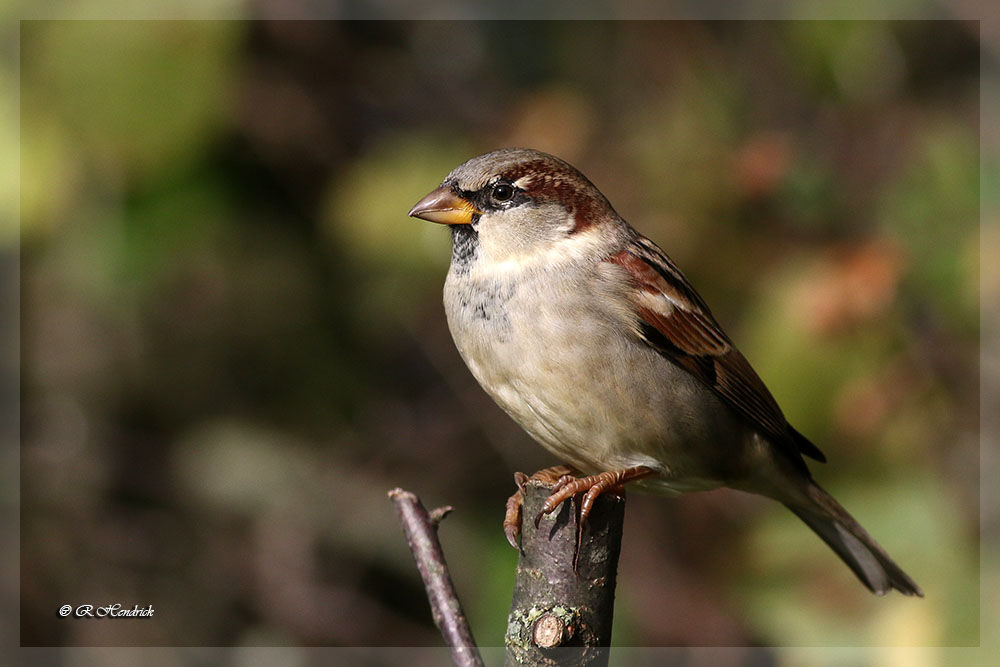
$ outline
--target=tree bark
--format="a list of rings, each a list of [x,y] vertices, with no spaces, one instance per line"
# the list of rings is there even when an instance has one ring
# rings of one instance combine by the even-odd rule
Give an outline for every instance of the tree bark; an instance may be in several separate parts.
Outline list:
[[[604,666],[608,664],[613,617],[613,605],[625,507],[625,499],[610,492],[598,497],[582,531],[578,536],[578,504],[576,500],[564,502],[553,514],[543,517],[537,530],[533,521],[552,489],[532,479],[524,487],[521,551],[518,562],[512,603],[505,640],[507,666],[532,665]]]

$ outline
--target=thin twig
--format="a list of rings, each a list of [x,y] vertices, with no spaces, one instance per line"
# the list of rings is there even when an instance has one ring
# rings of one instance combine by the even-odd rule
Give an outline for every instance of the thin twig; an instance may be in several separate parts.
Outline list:
[[[397,488],[388,492],[389,498],[393,501],[424,584],[431,606],[433,618],[451,651],[453,660],[458,667],[483,667],[484,663],[475,644],[471,631],[453,586],[436,530],[437,522],[441,520],[450,508],[442,508],[429,513],[415,494]]]

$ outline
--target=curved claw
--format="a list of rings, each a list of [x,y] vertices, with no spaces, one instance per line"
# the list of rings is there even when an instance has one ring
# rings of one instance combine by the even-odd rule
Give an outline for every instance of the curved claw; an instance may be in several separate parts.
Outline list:
[[[516,525],[508,523],[508,519],[505,519],[504,526],[504,530],[505,536],[509,544],[515,549],[520,550],[519,538],[520,536],[520,523],[521,517],[519,511],[515,520],[516,521]]]
[[[529,479],[523,472],[515,472],[514,479],[517,486],[517,491],[508,498],[506,505],[505,517],[503,523],[504,533],[509,544],[514,548],[520,550],[519,539],[521,529],[523,498],[523,488]]]

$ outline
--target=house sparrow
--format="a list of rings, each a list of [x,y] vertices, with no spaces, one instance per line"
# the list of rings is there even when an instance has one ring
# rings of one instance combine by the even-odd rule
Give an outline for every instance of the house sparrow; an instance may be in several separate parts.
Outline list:
[[[541,445],[567,464],[541,473],[559,482],[542,511],[551,513],[563,500],[586,491],[581,510],[584,519],[595,496],[629,482],[643,490],[670,495],[725,486],[770,497],[788,506],[838,554],[868,588],[880,596],[893,588],[907,595],[923,595],[920,589],[834,498],[814,482],[802,455],[825,462],[822,452],[789,424],[768,389],[716,321],[708,307],[668,256],[621,218],[601,192],[578,170],[556,157],[528,149],[504,149],[473,158],[453,170],[438,187],[414,206],[408,215],[450,226],[454,248],[443,294],[448,323],[458,351],[484,390]],[[507,516],[519,518],[516,495]],[[571,476],[571,468],[588,476]],[[517,526],[507,532],[515,540]]]

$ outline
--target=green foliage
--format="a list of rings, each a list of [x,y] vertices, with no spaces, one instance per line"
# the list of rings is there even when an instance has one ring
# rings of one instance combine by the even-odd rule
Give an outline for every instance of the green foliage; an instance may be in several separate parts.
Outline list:
[[[29,122],[35,115],[59,118],[71,137],[78,158],[87,155],[88,167],[97,167],[100,162],[110,162],[109,169],[124,171],[130,179],[163,178],[162,171],[196,159],[224,122],[233,102],[232,77],[243,24],[223,21],[33,21],[24,23],[22,64],[26,85],[22,102]]]
[[[958,127],[949,122],[932,119],[929,127],[910,149],[913,153],[894,182],[888,183],[881,213],[882,223],[906,248],[911,269],[906,286],[910,299],[932,302],[934,308],[950,326],[960,326],[972,333],[978,329],[978,285],[979,265],[977,253],[969,251],[978,248],[979,226],[979,158],[975,135],[970,128]]]

